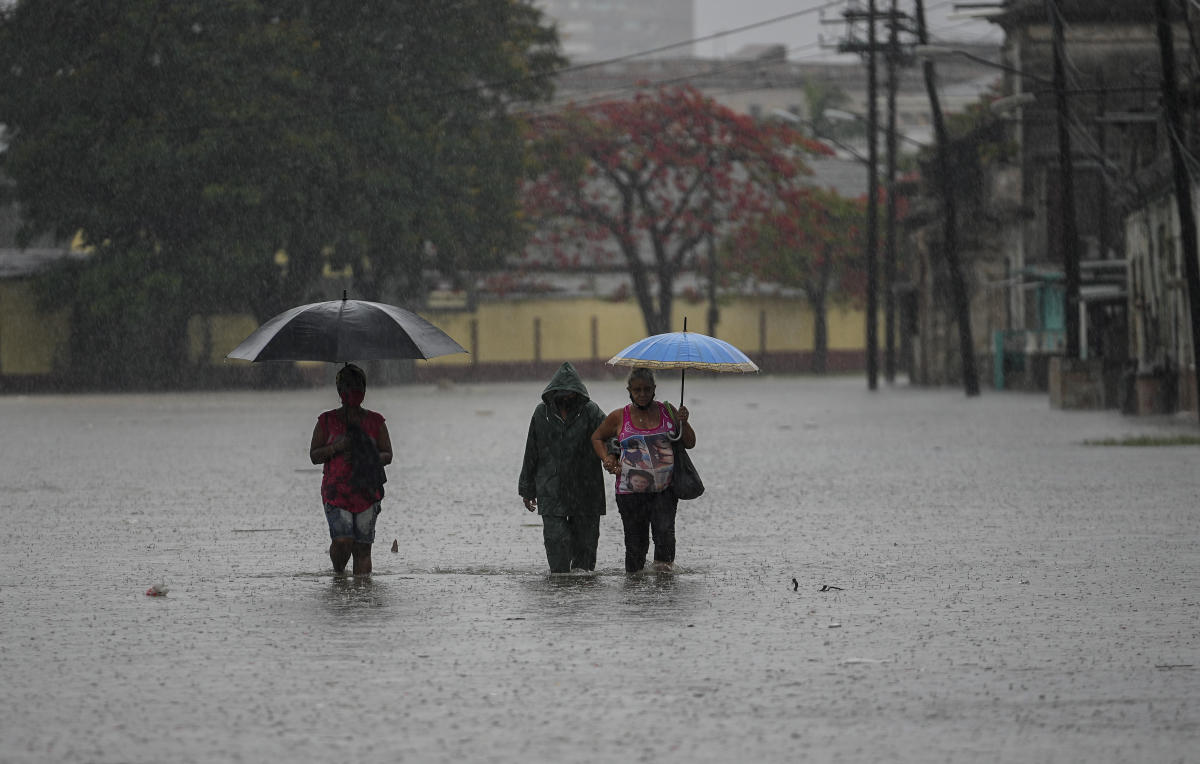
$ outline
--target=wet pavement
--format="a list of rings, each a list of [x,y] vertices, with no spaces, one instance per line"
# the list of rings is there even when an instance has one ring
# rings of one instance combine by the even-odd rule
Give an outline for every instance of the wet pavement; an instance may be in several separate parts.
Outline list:
[[[1050,410],[1045,396],[992,392],[972,401],[953,390],[884,389],[869,395],[861,378],[812,379],[763,377],[688,378],[688,402],[700,442],[693,455],[708,487],[704,498],[680,505],[678,573],[625,575],[620,522],[610,498],[595,575],[547,576],[538,517],[525,512],[515,491],[528,417],[544,383],[371,389],[366,405],[387,415],[396,449],[369,580],[332,575],[308,441],[317,413],[336,402],[331,391],[194,394],[0,397],[5,436],[0,472],[4,533],[0,591],[0,760],[6,762],[223,762],[375,760],[422,762],[724,762],[733,761],[1056,762],[1197,761],[1200,729],[1200,448],[1095,447],[1083,441],[1130,435],[1197,434],[1192,420]],[[622,404],[621,381],[587,380],[602,409]],[[674,399],[678,377],[664,372],[658,391]],[[170,590],[164,598],[145,595],[156,583]]]

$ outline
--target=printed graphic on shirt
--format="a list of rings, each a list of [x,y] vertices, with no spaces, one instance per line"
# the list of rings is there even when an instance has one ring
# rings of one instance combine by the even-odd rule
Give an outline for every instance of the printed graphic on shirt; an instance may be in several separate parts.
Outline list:
[[[666,432],[650,434],[639,434],[630,436],[620,441],[621,451],[621,473],[617,489],[618,493],[656,493],[665,490],[670,484],[673,462],[673,452],[669,438]]]

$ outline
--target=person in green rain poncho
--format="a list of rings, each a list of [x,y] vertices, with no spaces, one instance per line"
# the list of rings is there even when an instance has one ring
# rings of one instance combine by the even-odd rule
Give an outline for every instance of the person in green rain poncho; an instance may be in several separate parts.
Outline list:
[[[529,426],[518,490],[526,508],[541,515],[546,556],[552,573],[566,573],[574,569],[595,570],[600,518],[605,512],[605,484],[602,466],[592,447],[591,434],[605,418],[605,412],[591,400],[586,387],[572,365],[564,361],[541,394],[542,401],[534,410]]]

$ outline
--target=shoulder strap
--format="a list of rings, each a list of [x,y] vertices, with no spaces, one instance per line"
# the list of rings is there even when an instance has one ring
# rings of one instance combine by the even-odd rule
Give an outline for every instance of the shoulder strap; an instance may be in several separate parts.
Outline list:
[[[677,411],[671,403],[666,401],[659,402],[665,409],[668,415],[672,425],[670,433],[668,433],[668,438],[673,441],[677,441],[682,438],[682,429],[679,423]]]

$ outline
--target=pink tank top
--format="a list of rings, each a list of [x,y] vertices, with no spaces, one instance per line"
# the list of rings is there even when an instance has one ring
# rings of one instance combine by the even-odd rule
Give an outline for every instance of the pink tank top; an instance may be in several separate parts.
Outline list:
[[[325,463],[321,489],[322,499],[324,503],[345,509],[353,513],[361,512],[374,505],[381,498],[365,496],[350,485],[352,466],[344,454],[340,453]],[[325,445],[329,445],[346,433],[345,421],[337,409],[322,413],[320,416],[326,435]],[[361,427],[374,440],[378,439],[382,425],[385,420],[383,416],[373,411],[365,410]]]
[[[630,405],[624,406],[621,426],[617,435],[621,450],[621,471],[616,480],[616,494],[645,493],[658,493],[669,487],[673,468],[673,453],[670,436],[674,433],[666,405],[655,400],[660,412],[660,421],[657,427],[645,430],[635,427],[630,416]]]

